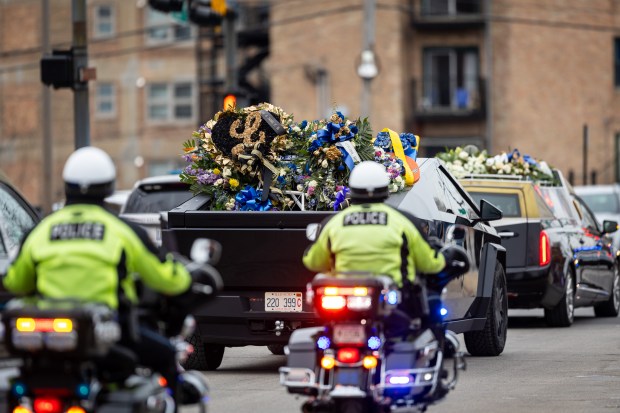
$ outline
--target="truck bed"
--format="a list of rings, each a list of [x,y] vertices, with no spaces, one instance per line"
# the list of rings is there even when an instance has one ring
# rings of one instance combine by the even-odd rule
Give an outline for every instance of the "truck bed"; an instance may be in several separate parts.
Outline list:
[[[162,242],[167,248],[187,256],[194,240],[203,237],[214,239],[222,244],[222,256],[217,266],[223,278],[224,288],[217,298],[206,303],[195,314],[203,341],[228,345],[262,344],[285,343],[292,329],[315,324],[313,309],[305,303],[306,284],[315,276],[302,265],[302,256],[309,243],[305,235],[305,228],[310,223],[319,223],[334,212],[296,211],[292,212],[272,211],[265,212],[223,211],[210,211],[205,209],[210,198],[199,195],[169,212],[167,222],[162,230]],[[287,312],[265,311],[265,292],[297,292],[303,294],[303,310],[299,312]],[[284,322],[284,326],[277,335],[276,321]]]

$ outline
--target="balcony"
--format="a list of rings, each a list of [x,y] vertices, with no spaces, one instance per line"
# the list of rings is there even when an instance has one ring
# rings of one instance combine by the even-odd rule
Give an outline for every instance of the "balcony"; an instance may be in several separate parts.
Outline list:
[[[413,12],[412,19],[412,23],[413,27],[419,30],[456,30],[478,28],[484,27],[485,23],[485,18],[483,14],[482,0],[419,0]]]
[[[417,79],[412,79],[412,87],[415,121],[420,122],[438,121],[483,120],[486,116],[486,80],[481,78],[472,79],[463,87],[450,86],[450,82],[441,82],[437,79],[429,78],[421,81]]]

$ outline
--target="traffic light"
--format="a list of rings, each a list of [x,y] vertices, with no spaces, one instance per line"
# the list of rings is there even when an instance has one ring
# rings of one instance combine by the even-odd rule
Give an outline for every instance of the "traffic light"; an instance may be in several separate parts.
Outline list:
[[[150,7],[161,12],[179,12],[183,9],[183,4],[185,0],[149,0]]]
[[[227,110],[234,109],[237,105],[237,97],[235,93],[229,93],[225,95],[223,102],[223,110]]]
[[[189,20],[201,26],[219,26],[222,22],[223,17],[227,12],[225,0],[189,0]]]
[[[56,89],[61,88],[70,88],[74,86],[75,81],[74,66],[73,51],[71,50],[62,51],[58,50],[54,50],[51,55],[44,55],[40,62],[40,72],[42,84],[43,83],[48,86],[52,86]]]

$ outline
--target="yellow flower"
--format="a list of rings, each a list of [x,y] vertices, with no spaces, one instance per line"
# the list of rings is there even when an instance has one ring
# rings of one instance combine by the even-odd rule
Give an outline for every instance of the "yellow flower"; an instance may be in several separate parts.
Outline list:
[[[239,186],[239,181],[237,179],[231,178],[229,179],[229,183],[231,187],[231,188],[235,188]]]
[[[214,168],[212,172],[217,175],[218,175],[222,172],[217,168]]]

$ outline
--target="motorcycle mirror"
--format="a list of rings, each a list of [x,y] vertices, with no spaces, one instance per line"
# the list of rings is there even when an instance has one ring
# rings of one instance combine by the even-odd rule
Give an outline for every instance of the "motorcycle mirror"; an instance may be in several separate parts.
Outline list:
[[[466,233],[466,227],[462,225],[458,224],[456,224],[449,227],[446,232],[446,242],[457,241],[461,241],[465,239]]]
[[[205,238],[197,238],[193,243],[191,248],[190,257],[192,261],[204,264],[209,264],[214,265],[218,263],[221,255],[221,250],[222,248],[220,243],[214,240]]]
[[[317,238],[320,231],[321,225],[317,223],[310,223],[306,228],[306,238],[310,241],[316,241]]]

